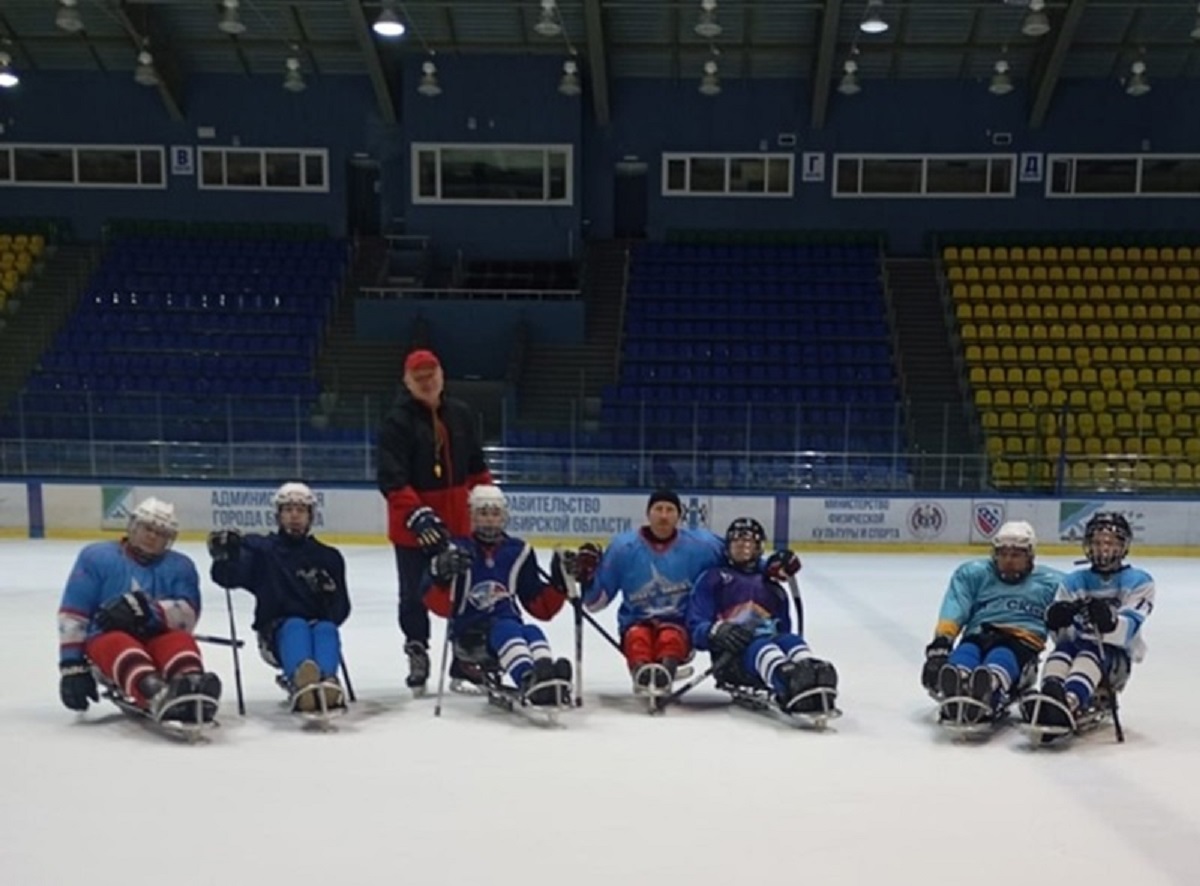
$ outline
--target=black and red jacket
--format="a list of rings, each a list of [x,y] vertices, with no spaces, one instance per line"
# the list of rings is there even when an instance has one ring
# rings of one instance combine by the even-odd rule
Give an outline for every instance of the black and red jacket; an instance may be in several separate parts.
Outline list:
[[[422,506],[431,507],[444,522],[452,536],[466,536],[471,530],[467,499],[470,489],[477,485],[492,483],[472,411],[464,402],[443,396],[436,412],[404,391],[383,420],[378,443],[377,483],[388,504],[388,536],[393,544],[414,548],[418,546],[415,536],[406,528],[406,522],[414,510]]]

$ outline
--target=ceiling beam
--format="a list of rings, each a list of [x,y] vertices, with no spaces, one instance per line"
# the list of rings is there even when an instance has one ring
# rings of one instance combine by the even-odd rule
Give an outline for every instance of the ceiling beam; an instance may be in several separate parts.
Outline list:
[[[822,13],[820,36],[816,59],[816,66],[813,76],[813,86],[811,119],[810,124],[812,129],[821,129],[825,124],[829,102],[837,45],[837,37],[841,10],[842,0],[827,0]]]
[[[600,0],[585,0],[584,9],[588,60],[590,72],[588,78],[591,88],[595,122],[602,127],[610,123],[610,103],[607,66],[606,44],[603,27],[603,20]]]
[[[357,44],[363,54],[370,80],[372,84],[381,118],[387,124],[395,124],[398,119],[395,102],[368,22],[360,0],[345,0],[346,7],[349,12]]]
[[[1030,116],[1029,124],[1031,128],[1039,128],[1044,122],[1068,52],[1088,0],[1072,0],[1060,23],[1053,48],[1037,89]]]
[[[156,9],[146,5],[135,6],[125,0],[121,0],[111,7],[114,14],[134,46],[134,55],[146,48],[153,56],[153,66],[158,78],[157,89],[171,119],[180,122],[186,119],[181,98],[183,91],[183,76],[172,48],[172,40]],[[134,20],[135,14],[140,22],[140,29]]]

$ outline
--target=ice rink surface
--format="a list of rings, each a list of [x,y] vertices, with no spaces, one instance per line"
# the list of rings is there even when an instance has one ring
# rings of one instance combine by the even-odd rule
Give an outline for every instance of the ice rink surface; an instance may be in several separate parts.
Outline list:
[[[549,730],[491,708],[480,698],[450,696],[441,720],[433,718],[433,698],[414,700],[402,685],[406,670],[395,616],[393,559],[389,547],[345,547],[354,611],[344,630],[345,653],[359,700],[334,734],[307,733],[283,710],[272,672],[250,649],[241,658],[248,715],[237,716],[230,650],[205,646],[206,662],[225,682],[219,728],[207,746],[172,744],[103,703],[78,716],[58,703],[55,609],[79,542],[0,540],[0,880],[13,886],[204,884],[499,886],[654,884],[1000,884],[1040,882],[1200,884],[1200,705],[1195,704],[1195,646],[1200,620],[1193,561],[1132,557],[1157,579],[1158,607],[1146,627],[1148,659],[1136,669],[1120,706],[1128,742],[1117,746],[1108,727],[1061,751],[1036,750],[1012,727],[979,744],[957,744],[940,733],[917,677],[946,581],[962,556],[806,553],[801,578],[809,643],[839,667],[843,716],[826,733],[809,733],[727,705],[710,683],[661,717],[651,718],[630,702],[624,664],[594,631],[585,635],[585,707]],[[201,633],[228,634],[225,594],[207,579],[208,558],[200,544],[181,544],[205,576]],[[572,619],[565,609],[547,629],[557,655],[572,654]],[[238,631],[248,638],[252,599],[234,592]],[[1069,558],[1044,557],[1045,564],[1069,569]]]

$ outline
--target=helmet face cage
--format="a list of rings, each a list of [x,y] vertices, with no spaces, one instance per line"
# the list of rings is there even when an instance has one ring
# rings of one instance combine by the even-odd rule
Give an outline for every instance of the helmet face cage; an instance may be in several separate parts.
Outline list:
[[[173,505],[152,497],[144,500],[131,512],[126,533],[127,543],[141,555],[150,558],[159,556],[171,547],[176,539],[178,531],[178,523]]]
[[[1120,568],[1122,562],[1128,554],[1133,535],[1131,526],[1123,515],[1113,512],[1098,512],[1085,525],[1083,548],[1085,555],[1096,571],[1114,571]]]
[[[1032,526],[1024,521],[1012,521],[1002,525],[993,538],[992,562],[997,574],[1004,583],[1019,584],[1032,573],[1035,561],[1036,545],[1036,536]]]
[[[751,518],[737,518],[729,526],[725,535],[725,545],[727,558],[731,564],[741,567],[755,565],[763,550],[766,539],[765,530],[759,522]],[[733,542],[747,539],[753,543],[753,549],[751,553],[739,560],[733,556]]]
[[[469,495],[469,505],[473,535],[480,541],[486,543],[494,543],[503,536],[509,517],[507,499],[497,486],[476,486]]]
[[[306,535],[310,530],[315,520],[316,496],[306,484],[298,482],[290,482],[284,484],[278,489],[273,497],[276,513],[276,522],[280,530],[295,535]],[[285,525],[283,514],[284,508],[289,505],[303,507],[307,512],[307,520],[302,527],[295,525],[293,521],[287,521],[289,525]]]

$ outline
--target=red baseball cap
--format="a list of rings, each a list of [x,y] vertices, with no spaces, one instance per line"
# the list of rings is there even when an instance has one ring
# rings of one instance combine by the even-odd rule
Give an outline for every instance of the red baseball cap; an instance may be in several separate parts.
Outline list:
[[[439,368],[441,363],[438,358],[431,350],[425,349],[421,349],[411,352],[406,358],[404,364],[404,369],[405,375],[420,368],[426,367]]]

